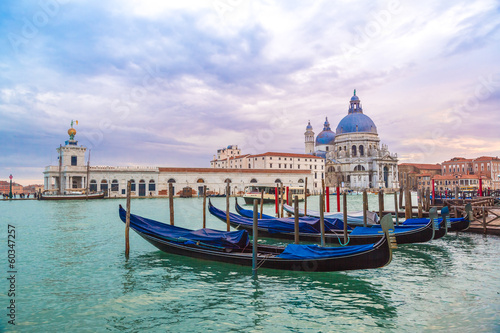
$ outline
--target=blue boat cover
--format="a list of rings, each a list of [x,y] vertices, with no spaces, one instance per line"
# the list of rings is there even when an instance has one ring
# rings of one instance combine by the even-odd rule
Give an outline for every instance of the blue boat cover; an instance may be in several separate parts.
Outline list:
[[[173,242],[184,244],[189,244],[201,242],[201,245],[206,245],[231,249],[240,249],[246,247],[249,243],[249,236],[246,230],[228,232],[215,230],[206,228],[195,231],[162,223],[157,221],[130,214],[130,227],[142,233]],[[126,223],[126,211],[120,206],[119,214],[122,221]]]
[[[425,224],[429,223],[430,219],[428,218],[411,218],[413,219],[408,219],[401,224],[404,225],[418,225]],[[449,219],[451,223],[456,222],[460,222],[465,221],[465,218],[461,217],[463,218],[451,218]],[[440,224],[443,220],[442,218],[438,218],[437,220]]]
[[[379,225],[375,225],[371,227],[355,227],[349,235],[371,235],[378,234],[382,235],[383,233],[382,227]],[[395,226],[394,228],[394,232],[396,236],[399,233],[415,230],[423,228],[426,225],[416,225],[414,226]]]
[[[316,259],[337,257],[357,254],[368,251],[374,248],[374,244],[358,245],[353,246],[335,247],[321,247],[317,245],[305,245],[289,244],[285,249],[278,257],[284,259]]]
[[[248,210],[243,208],[237,204],[237,210],[240,215],[244,217],[253,219],[253,212],[252,210]],[[343,223],[342,219],[332,218],[324,218],[325,223],[327,222],[337,227],[337,226],[341,229],[343,229]],[[302,221],[319,221],[319,217],[304,216],[299,217],[299,222]],[[276,217],[264,214],[262,214],[264,220],[265,219],[277,219]],[[282,218],[288,220],[292,220],[294,224],[294,218]],[[350,226],[348,226],[348,230],[352,230]],[[260,212],[259,215],[260,217]]]
[[[258,227],[265,229],[271,233],[275,233],[294,232],[295,225],[294,218],[273,218],[271,219],[258,219]],[[304,233],[320,233],[320,219],[308,217],[304,218],[299,218],[299,232]],[[248,226],[253,226],[253,219],[243,217],[233,213],[229,213],[229,218],[232,223]],[[325,221],[325,232],[336,231],[343,230],[343,221],[335,219],[331,221]],[[226,218],[226,212],[218,209],[213,206],[209,206],[210,213],[224,222]]]

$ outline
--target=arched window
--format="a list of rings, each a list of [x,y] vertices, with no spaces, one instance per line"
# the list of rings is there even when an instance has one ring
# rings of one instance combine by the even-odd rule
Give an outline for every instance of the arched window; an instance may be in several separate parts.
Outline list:
[[[275,183],[281,183],[281,180],[279,178],[275,180]]]
[[[364,147],[365,146],[361,145],[359,147],[359,152],[360,156],[364,156]]]
[[[200,177],[197,181],[197,183],[204,183],[204,180],[201,178]]]
[[[97,181],[93,179],[90,182],[90,186],[89,191],[92,192],[96,192],[97,190]]]
[[[102,181],[101,179],[100,189],[101,191],[106,192],[107,192],[108,188],[108,184],[107,180],[103,179]]]
[[[360,165],[356,165],[358,166],[355,166],[354,171],[365,171],[365,170],[364,166]]]
[[[251,183],[257,183],[257,180],[254,178],[252,178],[250,182]]]
[[[119,191],[119,186],[118,181],[119,180],[116,179],[112,180],[111,187],[111,191],[115,192],[118,191]]]
[[[303,179],[299,179],[298,182],[299,183],[304,183],[304,180]]]
[[[149,182],[149,185],[148,190],[151,191],[155,191],[155,182],[152,178]]]
[[[352,147],[352,156],[356,156],[357,154],[356,147],[354,144]]]
[[[351,180],[351,179],[350,175],[347,175],[347,182],[350,182]]]
[[[231,183],[232,182],[231,179],[227,178],[227,180],[226,178],[224,182],[227,183]]]
[[[131,184],[131,192],[134,191],[136,191],[136,187],[135,180],[133,179],[130,180]]]
[[[175,179],[171,178],[166,182],[171,183],[176,183]]]

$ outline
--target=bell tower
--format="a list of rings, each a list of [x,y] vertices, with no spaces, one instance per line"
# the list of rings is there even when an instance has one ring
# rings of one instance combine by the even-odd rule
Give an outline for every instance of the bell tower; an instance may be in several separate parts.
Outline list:
[[[305,153],[308,154],[313,154],[314,152],[314,133],[311,125],[309,120],[307,127],[306,128],[306,132],[304,133],[305,137]]]

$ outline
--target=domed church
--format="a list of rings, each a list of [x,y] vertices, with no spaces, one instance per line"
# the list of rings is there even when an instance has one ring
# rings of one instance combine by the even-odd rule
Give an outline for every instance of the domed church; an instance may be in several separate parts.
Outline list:
[[[327,118],[325,122],[323,131],[318,134],[315,141],[312,125],[308,123],[305,134],[305,152],[309,154],[324,157],[326,161],[326,185],[331,186],[339,186],[356,190],[361,190],[365,188],[382,188],[395,189],[399,188],[397,160],[397,154],[390,154],[387,145],[381,145],[376,126],[372,119],[363,113],[363,109],[359,98],[354,89],[354,94],[351,98],[347,115],[340,121],[334,133],[331,129]]]

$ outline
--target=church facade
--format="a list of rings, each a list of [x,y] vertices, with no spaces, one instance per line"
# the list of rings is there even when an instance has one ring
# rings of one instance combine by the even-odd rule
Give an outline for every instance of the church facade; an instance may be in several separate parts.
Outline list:
[[[377,128],[371,118],[364,114],[360,99],[354,89],[354,94],[351,98],[347,115],[341,120],[336,128],[335,132],[331,130],[327,117],[322,131],[314,138],[313,128],[309,122],[306,128],[305,137],[305,153],[326,158],[326,186],[338,186],[352,190],[373,189],[399,189],[397,154],[389,152],[387,145],[380,143]]]

